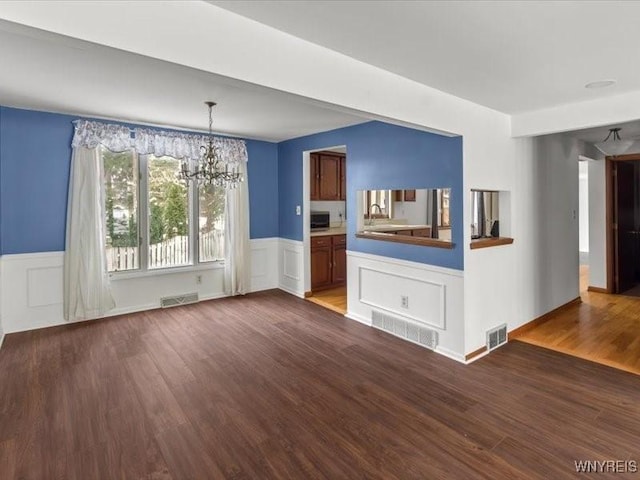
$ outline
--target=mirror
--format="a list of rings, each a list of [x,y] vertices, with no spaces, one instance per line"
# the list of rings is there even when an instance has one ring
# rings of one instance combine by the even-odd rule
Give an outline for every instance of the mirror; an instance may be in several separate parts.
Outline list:
[[[471,238],[475,239],[495,237],[500,237],[499,214],[499,192],[495,191],[471,190]]]
[[[358,190],[358,234],[363,237],[397,241],[408,240],[407,237],[433,240],[437,242],[451,242],[450,198],[451,188],[439,188],[435,189],[385,190]],[[407,241],[403,243],[411,243],[432,244],[428,242]],[[390,236],[397,237],[392,240]]]

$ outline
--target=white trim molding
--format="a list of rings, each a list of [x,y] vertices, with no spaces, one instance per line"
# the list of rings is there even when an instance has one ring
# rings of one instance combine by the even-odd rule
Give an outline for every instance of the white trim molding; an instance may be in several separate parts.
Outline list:
[[[280,238],[278,260],[279,258],[279,281],[278,288],[304,299],[304,246],[302,241]]]
[[[0,257],[0,316],[2,323],[0,330],[0,340],[3,333],[11,333],[65,324],[62,311],[63,295],[63,272],[64,252],[42,252],[38,253],[7,255]],[[162,297],[193,292],[198,293],[200,301],[224,297],[223,280],[223,269],[217,264],[212,264],[211,268],[195,267],[180,267],[173,270],[165,269],[154,275],[147,272],[143,275],[112,275],[112,286],[116,307],[106,317],[159,308]],[[278,288],[278,238],[251,239],[251,291]]]
[[[434,330],[438,332],[438,344],[435,351],[464,364],[464,275],[463,271],[358,252],[347,251],[347,282],[348,312],[346,317],[370,326],[372,311],[377,310]]]

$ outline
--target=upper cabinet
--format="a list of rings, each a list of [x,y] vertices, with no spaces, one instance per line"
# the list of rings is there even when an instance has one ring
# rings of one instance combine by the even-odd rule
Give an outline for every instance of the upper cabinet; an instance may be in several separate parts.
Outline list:
[[[320,179],[318,162],[319,158],[319,154],[312,153],[310,156],[310,200],[319,200],[319,179]]]
[[[346,200],[346,157],[342,156],[340,160],[340,200]]]
[[[310,154],[310,179],[311,183],[310,190],[310,200],[316,200],[333,201],[344,200],[346,197],[346,186],[345,155],[331,152],[319,152]]]

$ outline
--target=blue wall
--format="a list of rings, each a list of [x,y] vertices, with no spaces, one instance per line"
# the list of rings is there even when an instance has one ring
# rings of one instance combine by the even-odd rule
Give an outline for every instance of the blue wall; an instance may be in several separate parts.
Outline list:
[[[296,205],[302,205],[302,157],[304,151],[326,148],[332,146],[347,145],[347,241],[349,250],[408,260],[463,270],[463,201],[462,196],[463,166],[461,137],[447,137],[379,122],[369,122],[353,126],[290,140],[278,144],[279,180],[280,237],[302,241],[303,231],[302,217],[295,214]],[[356,238],[356,191],[367,189],[403,189],[451,187],[452,242],[456,245],[452,250]]]
[[[302,155],[304,151],[343,145],[347,146],[347,187],[348,249],[458,269],[463,269],[462,228],[462,141],[460,137],[450,138],[379,122],[369,122],[362,124],[286,141],[279,144],[247,140],[249,157],[248,170],[250,197],[251,238],[281,237],[302,240],[303,216],[294,215],[296,206],[302,204]],[[0,107],[0,251],[5,254],[59,251],[64,250],[67,195],[73,126],[71,122],[79,117],[4,107]],[[449,186],[452,190],[451,206],[452,234],[455,249],[449,250],[355,238],[356,191],[364,189],[405,189]]]
[[[73,129],[72,121],[80,117],[9,108],[0,106],[0,247],[2,254],[13,254],[64,250],[67,196]],[[251,238],[278,237],[278,175],[277,144],[267,142],[247,140],[249,158],[248,169],[250,198]]]

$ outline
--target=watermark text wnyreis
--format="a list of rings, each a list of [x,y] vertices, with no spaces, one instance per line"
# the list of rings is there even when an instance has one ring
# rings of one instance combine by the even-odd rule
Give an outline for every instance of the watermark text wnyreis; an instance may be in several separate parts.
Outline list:
[[[638,473],[638,463],[634,460],[575,460],[575,466],[576,472],[581,473]]]

